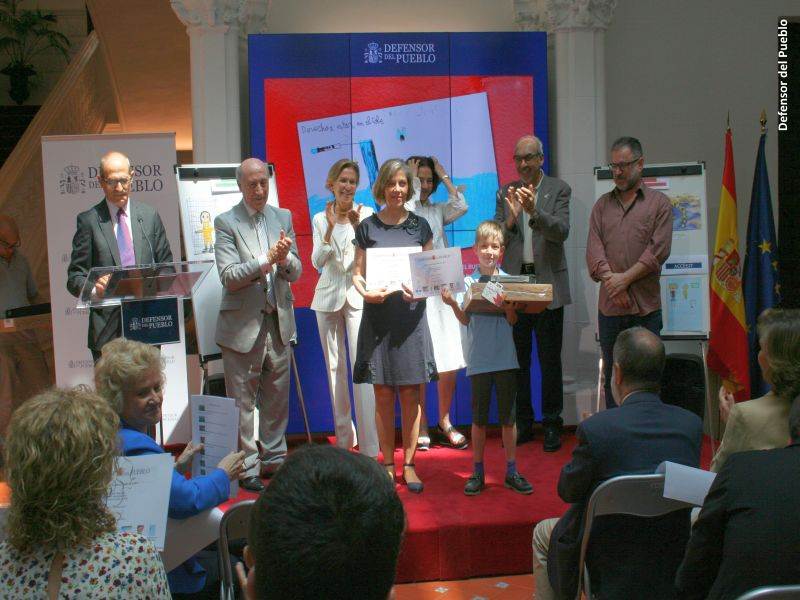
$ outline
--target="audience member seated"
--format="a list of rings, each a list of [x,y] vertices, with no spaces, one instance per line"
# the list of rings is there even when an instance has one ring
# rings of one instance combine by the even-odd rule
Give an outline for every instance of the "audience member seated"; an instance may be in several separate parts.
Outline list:
[[[713,600],[734,599],[751,589],[763,586],[797,584],[800,580],[800,545],[797,540],[800,529],[800,512],[797,508],[800,486],[800,395],[794,399],[788,420],[791,439],[789,446],[770,450],[741,452],[729,457],[716,477],[694,526],[684,559],[677,574],[676,586],[681,600],[708,599]]]
[[[97,390],[121,417],[119,435],[122,453],[127,456],[162,453],[162,448],[147,434],[148,428],[160,422],[163,397],[163,361],[157,348],[121,337],[107,343],[102,350],[102,355],[95,368],[95,381]],[[220,504],[229,498],[231,482],[241,473],[244,452],[231,453],[222,459],[215,470],[207,475],[186,480],[184,473],[190,468],[192,455],[202,450],[202,445],[195,447],[190,443],[178,459],[172,477],[169,504],[169,517],[177,519],[187,518]],[[190,594],[197,598],[207,597],[217,590],[219,578],[217,552],[204,552],[180,565],[168,573],[169,586],[175,598]]]
[[[149,540],[133,532],[117,533],[114,517],[106,507],[105,501],[117,450],[116,435],[119,419],[103,400],[87,389],[77,388],[72,390],[52,389],[29,399],[16,410],[12,418],[6,443],[6,469],[12,491],[12,503],[8,513],[7,540],[0,544],[0,595],[6,599],[38,598],[169,599],[170,595],[161,559]]]
[[[619,334],[613,348],[612,389],[621,406],[594,415],[580,424],[576,432],[578,446],[574,449],[571,462],[563,467],[558,484],[558,495],[572,505],[561,519],[546,519],[536,525],[533,535],[533,562],[537,599],[574,598],[577,592],[577,580],[584,512],[591,493],[603,481],[622,475],[652,473],[660,463],[667,460],[694,467],[699,465],[702,423],[696,415],[679,407],[663,404],[658,395],[665,359],[664,345],[657,335],[642,327],[634,327]],[[599,517],[594,523],[587,553],[587,563],[594,593],[603,598],[674,598],[674,575],[682,558],[689,535],[689,509],[650,519],[619,515]]]
[[[392,482],[388,480],[380,465],[366,456],[329,446],[304,446],[290,455],[253,507],[245,558],[249,571],[246,578],[241,564],[237,565],[240,582],[248,600],[314,600],[322,598],[329,600],[385,600],[390,597],[405,520],[404,510]]]
[[[727,423],[721,444],[712,461],[711,470],[718,473],[730,454],[750,450],[763,450],[783,447],[789,437],[788,416],[792,400],[800,391],[800,310],[767,309],[758,318],[758,329],[760,349],[758,361],[764,380],[772,387],[772,391],[759,398],[736,404],[731,393],[721,388],[719,394],[721,418],[727,417]]]

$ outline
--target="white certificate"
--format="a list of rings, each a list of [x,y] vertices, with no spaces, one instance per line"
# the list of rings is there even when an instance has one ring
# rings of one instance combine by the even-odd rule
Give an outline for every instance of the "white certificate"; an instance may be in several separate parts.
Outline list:
[[[164,546],[169,499],[174,460],[169,453],[117,457],[106,503],[108,508],[116,518],[118,531],[137,533],[149,539],[158,550],[163,550]]]
[[[438,296],[443,287],[447,287],[454,293],[465,292],[462,257],[460,248],[453,247],[419,252],[409,255],[413,295],[417,298]]]
[[[192,422],[192,443],[196,446],[203,443],[204,449],[193,456],[192,473],[194,477],[207,475],[213,471],[221,460],[230,453],[238,449],[239,421],[239,410],[234,399],[222,397],[199,395],[192,395],[190,399]],[[238,496],[238,480],[233,480],[230,485],[230,498]]]
[[[384,248],[366,248],[366,286],[369,291],[385,288],[389,291],[401,290],[403,282],[410,287],[412,279],[408,255],[421,251],[421,246],[412,246],[408,247]]]

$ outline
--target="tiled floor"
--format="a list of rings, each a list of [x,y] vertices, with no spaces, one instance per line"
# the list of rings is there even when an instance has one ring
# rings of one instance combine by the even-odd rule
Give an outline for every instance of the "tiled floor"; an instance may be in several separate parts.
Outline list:
[[[533,599],[534,580],[532,575],[515,575],[491,578],[479,578],[444,582],[438,581],[395,585],[395,600],[437,600],[441,599],[452,600],[527,600]]]

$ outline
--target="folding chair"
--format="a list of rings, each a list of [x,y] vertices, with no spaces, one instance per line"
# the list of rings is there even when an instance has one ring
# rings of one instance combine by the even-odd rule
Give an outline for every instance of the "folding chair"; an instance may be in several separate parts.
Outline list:
[[[227,510],[220,521],[220,531],[218,547],[219,554],[221,582],[220,596],[221,600],[233,600],[235,596],[235,588],[236,582],[230,560],[229,539],[247,538],[251,513],[255,500],[247,500],[236,504]]]
[[[750,591],[739,597],[738,600],[796,600],[800,599],[800,585],[785,585],[783,586],[770,586],[760,587]]]
[[[691,508],[693,505],[663,497],[664,481],[664,474],[654,474],[652,475],[628,475],[615,477],[604,482],[597,487],[592,494],[587,505],[584,520],[578,572],[578,588],[576,600],[581,600],[582,582],[583,577],[583,589],[588,600],[592,599],[588,568],[584,565],[592,527],[595,517],[608,515],[621,514],[643,517],[654,517],[661,516],[680,509]]]

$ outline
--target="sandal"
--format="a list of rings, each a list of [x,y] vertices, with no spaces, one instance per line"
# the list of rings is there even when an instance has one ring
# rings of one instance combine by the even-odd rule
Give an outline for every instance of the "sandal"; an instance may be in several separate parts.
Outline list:
[[[468,441],[464,435],[462,434],[451,425],[444,430],[441,425],[437,425],[437,428],[439,435],[446,439],[450,446],[456,449],[465,449],[468,445]]]
[[[404,474],[403,472],[403,481],[406,485],[409,491],[409,492],[418,494],[422,492],[424,488],[424,485],[421,481],[417,482],[410,482],[406,480],[405,473],[405,469],[414,469],[415,473],[415,467],[414,463],[407,463],[403,465]]]
[[[394,483],[396,478],[395,468],[395,464],[393,463],[383,463],[386,473],[390,480],[390,481]]]
[[[429,451],[431,443],[431,439],[429,435],[419,435],[417,443],[417,451]]]

